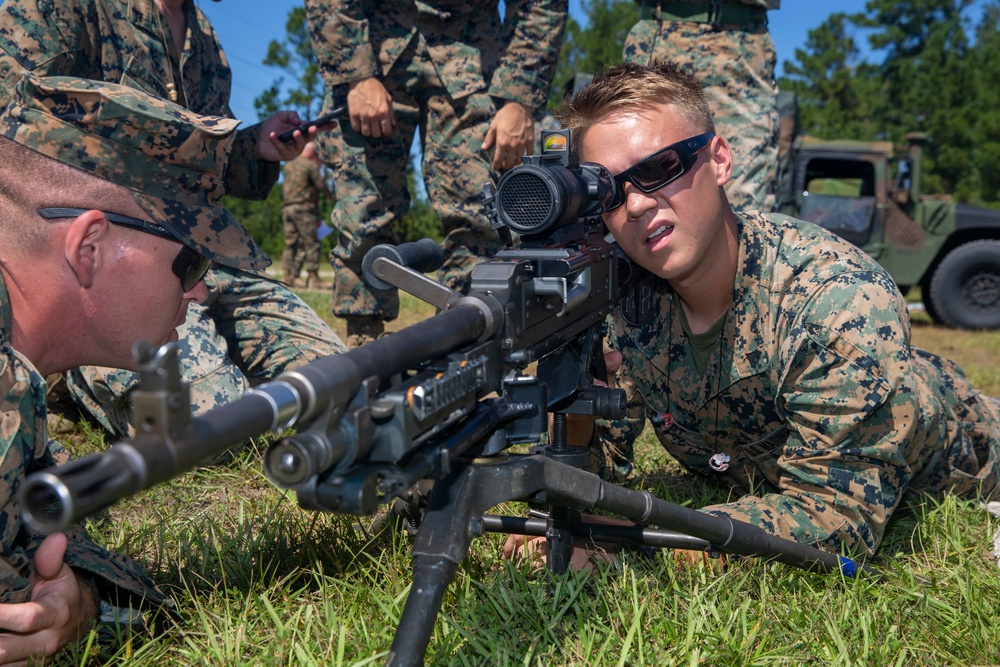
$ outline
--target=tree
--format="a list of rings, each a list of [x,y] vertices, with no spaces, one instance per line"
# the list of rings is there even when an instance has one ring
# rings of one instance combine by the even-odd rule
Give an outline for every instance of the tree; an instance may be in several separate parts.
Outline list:
[[[988,2],[970,40],[970,9],[977,0],[868,0],[864,14],[834,14],[810,33],[805,48],[797,51],[794,63],[785,63],[785,76],[779,80],[780,88],[798,94],[803,131],[828,139],[887,139],[900,144],[908,131],[919,130],[929,133],[933,140],[925,150],[925,190],[953,195],[960,201],[996,202],[998,197],[997,161],[1000,156],[1000,114],[998,110],[1000,77],[1000,39],[997,34],[1000,5],[994,0]],[[856,39],[864,35],[871,50],[863,55]]]
[[[859,70],[871,67],[864,62],[857,41],[859,15],[835,13],[815,29],[809,31],[805,48],[795,50],[796,62],[784,63],[785,77],[780,80],[780,90],[794,92],[799,100],[800,120],[803,129],[816,136],[829,139],[849,137],[861,140],[877,139],[884,128],[872,120],[881,116],[876,109],[882,97],[879,91],[882,79],[878,76],[859,76]]]
[[[259,118],[264,119],[281,109],[295,109],[302,118],[314,118],[320,109],[324,92],[324,84],[320,75],[318,63],[312,49],[304,6],[296,6],[289,11],[286,23],[286,36],[284,41],[271,40],[263,64],[281,69],[285,74],[277,78],[254,102]],[[295,83],[286,86],[286,76]]]
[[[592,74],[602,67],[622,62],[623,47],[629,30],[640,18],[639,6],[632,0],[584,0],[583,7],[587,17],[585,29],[572,17],[568,19],[563,43],[548,105],[550,109],[558,107],[562,100],[564,88],[577,73]]]
[[[971,172],[968,179],[957,185],[956,195],[963,200],[1000,201],[1000,2],[984,7],[983,15],[975,34],[975,43],[969,53],[967,62],[974,85],[968,105],[978,110],[978,116],[970,128],[969,137],[971,145],[967,160]]]
[[[280,185],[273,187],[266,200],[260,201],[242,199],[229,196],[223,197],[221,203],[228,210],[240,221],[254,239],[272,259],[280,258],[284,245],[283,227],[281,210],[282,194]]]
[[[933,175],[924,184],[939,191],[953,192],[957,183],[962,180],[968,165],[969,128],[974,124],[979,111],[967,105],[968,94],[975,84],[969,80],[969,70],[965,62],[971,45],[963,25],[963,14],[973,4],[973,0],[870,0],[866,7],[868,13],[860,23],[872,29],[869,41],[873,49],[884,54],[881,70],[886,98],[892,101],[881,120],[889,129],[892,140],[900,141],[907,130],[924,130],[935,139],[927,151],[927,168]]]

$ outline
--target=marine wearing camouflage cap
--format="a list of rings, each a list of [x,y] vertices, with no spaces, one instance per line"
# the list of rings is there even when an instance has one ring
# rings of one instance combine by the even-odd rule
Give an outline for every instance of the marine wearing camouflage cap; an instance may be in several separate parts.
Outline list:
[[[71,77],[39,77],[26,73],[16,86],[14,98],[0,116],[0,132],[6,138],[43,155],[129,189],[140,207],[180,242],[220,264],[240,269],[263,270],[271,261],[232,214],[218,203],[224,191],[222,184],[232,140],[239,121],[196,114],[177,105],[125,86]]]
[[[126,85],[169,100],[172,87],[180,105],[202,116],[235,117],[229,104],[233,73],[210,19],[195,0],[162,2],[158,0],[3,0],[0,6],[0,111],[13,97],[15,87],[26,69],[37,76],[71,76]],[[224,404],[243,394],[252,385],[267,381],[288,370],[342,349],[335,333],[303,300],[282,285],[260,276],[217,263],[205,274],[210,300],[189,308],[187,322],[178,330],[182,375],[191,385],[192,403],[198,413]],[[51,391],[49,407],[73,415],[77,411],[98,423],[112,425],[115,438],[129,436],[129,392],[138,382],[134,373],[91,366],[74,370],[67,384],[75,399],[54,404]],[[261,125],[239,126],[232,141],[223,183],[227,196],[264,200],[280,176],[280,163],[262,158]],[[183,20],[169,21],[168,13]],[[180,12],[164,10],[169,5]]]

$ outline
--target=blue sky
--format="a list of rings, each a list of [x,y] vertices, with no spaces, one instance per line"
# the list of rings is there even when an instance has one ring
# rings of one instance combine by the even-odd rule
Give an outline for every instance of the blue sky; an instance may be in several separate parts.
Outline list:
[[[301,0],[223,0],[217,3],[209,0],[199,0],[200,7],[210,16],[233,70],[232,110],[237,117],[253,123],[256,118],[252,100],[278,76],[278,71],[261,65],[270,39],[282,39],[287,13],[291,7],[302,4]],[[795,49],[803,47],[809,30],[818,26],[833,10],[850,13],[864,10],[865,0],[838,0],[830,5],[814,0],[784,0],[780,10],[770,12],[770,27],[777,51],[779,63],[779,73],[783,72],[780,63],[794,56]],[[579,21],[583,21],[582,0],[570,0],[571,13]]]

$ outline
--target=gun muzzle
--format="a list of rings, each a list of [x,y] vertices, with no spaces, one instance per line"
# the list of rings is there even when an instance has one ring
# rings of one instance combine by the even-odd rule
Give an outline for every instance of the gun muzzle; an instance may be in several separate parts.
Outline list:
[[[21,486],[19,494],[22,515],[26,524],[41,534],[67,529],[77,521],[116,502],[184,472],[242,442],[282,426],[305,408],[299,394],[286,383],[277,381],[260,387],[234,402],[192,419],[188,428],[174,436],[140,433],[135,439],[118,443],[105,452],[78,459],[61,466],[30,474]]]
[[[21,486],[20,493],[23,519],[32,530],[44,534],[67,529],[78,520],[144,488],[145,478],[145,461],[130,443],[122,443],[113,447],[107,452],[72,461],[66,465],[30,475]]]

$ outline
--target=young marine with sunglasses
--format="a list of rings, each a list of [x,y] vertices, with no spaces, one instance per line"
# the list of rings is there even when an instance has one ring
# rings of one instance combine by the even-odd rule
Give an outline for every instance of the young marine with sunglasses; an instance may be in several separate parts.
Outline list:
[[[593,447],[606,478],[622,482],[632,471],[633,442],[648,422],[665,449],[687,469],[736,490],[735,501],[702,509],[756,525],[779,536],[831,551],[870,555],[876,552],[888,522],[905,494],[949,491],[965,497],[997,498],[1000,449],[1000,403],[977,392],[954,363],[911,347],[907,305],[889,275],[861,250],[812,224],[778,214],[734,214],[724,189],[734,167],[726,138],[716,135],[711,113],[698,82],[672,62],[655,66],[621,65],[600,74],[563,109],[559,120],[573,131],[581,159],[606,165],[620,187],[603,217],[625,254],[650,273],[643,315],[630,320],[616,313],[608,368],[620,365],[618,381],[628,395],[628,418],[599,425]]]
[[[19,81],[11,103],[0,114],[0,248],[0,619],[0,664],[22,663],[32,656],[50,655],[89,629],[91,623],[141,623],[144,616],[130,610],[162,605],[164,596],[129,557],[107,552],[90,539],[82,527],[46,537],[35,534],[21,521],[16,492],[25,474],[68,460],[66,452],[46,435],[46,375],[86,363],[133,369],[132,345],[141,339],[159,345],[176,339],[189,305],[209,297],[203,278],[212,263],[253,271],[266,266],[267,257],[230,213],[219,205],[224,174],[238,121],[203,116],[125,86],[66,77],[39,78],[29,74]]]

